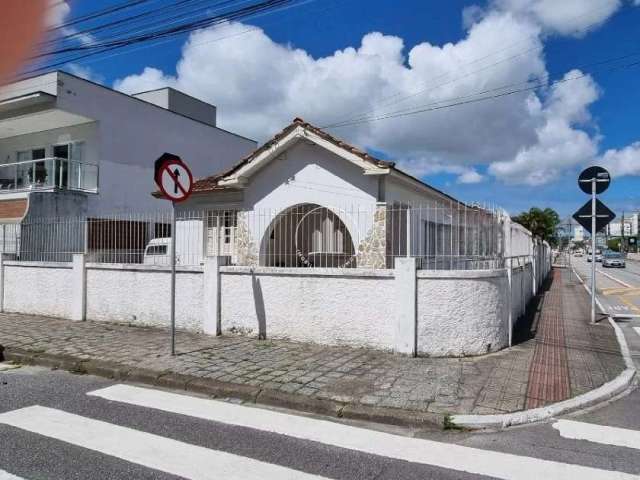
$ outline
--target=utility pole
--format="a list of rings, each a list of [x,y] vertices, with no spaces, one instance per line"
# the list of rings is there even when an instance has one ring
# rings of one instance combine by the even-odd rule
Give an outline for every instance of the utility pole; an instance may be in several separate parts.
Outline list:
[[[625,214],[623,210],[622,214],[621,225],[621,243],[620,250],[623,255],[626,250],[625,239]]]

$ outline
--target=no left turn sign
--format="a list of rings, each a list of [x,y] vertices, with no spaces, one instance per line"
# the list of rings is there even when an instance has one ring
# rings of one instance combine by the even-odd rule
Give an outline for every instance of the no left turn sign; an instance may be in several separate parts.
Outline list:
[[[164,196],[168,199],[174,202],[180,202],[186,200],[191,194],[193,182],[193,178],[189,169],[177,156],[168,160],[164,161],[160,167],[156,177],[157,184]]]

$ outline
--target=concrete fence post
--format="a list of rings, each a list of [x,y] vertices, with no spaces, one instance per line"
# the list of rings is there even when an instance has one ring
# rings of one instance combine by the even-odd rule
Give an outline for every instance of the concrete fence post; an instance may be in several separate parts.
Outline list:
[[[508,345],[512,347],[513,339],[513,280],[512,249],[511,220],[506,211],[503,217],[503,233],[505,265],[507,272],[507,287],[508,333]]]
[[[537,263],[538,255],[538,244],[535,240],[532,247],[533,249],[533,253],[531,258],[532,266],[532,298],[537,294],[538,285],[537,281],[538,273],[538,261]]]
[[[221,292],[220,267],[226,266],[227,257],[221,256],[211,256],[205,258],[204,267],[204,307],[203,330],[205,334],[214,335],[221,335],[222,331],[221,320]]]
[[[4,312],[4,303],[5,281],[5,264],[4,266],[5,258],[5,254],[0,252],[0,312]]]
[[[395,259],[395,273],[396,292],[398,303],[395,327],[394,350],[399,353],[416,356],[417,352],[417,288],[416,259],[412,257],[396,258]]]
[[[86,260],[84,254],[74,254],[72,262],[72,292],[71,319],[77,321],[82,321],[86,319],[86,289],[87,285],[86,278]]]

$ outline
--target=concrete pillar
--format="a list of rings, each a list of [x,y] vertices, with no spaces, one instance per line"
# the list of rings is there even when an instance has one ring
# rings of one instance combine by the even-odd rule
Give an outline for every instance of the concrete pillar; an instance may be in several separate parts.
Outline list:
[[[395,260],[395,278],[398,306],[395,327],[394,350],[399,353],[415,356],[417,353],[417,289],[416,258],[408,257],[401,258],[397,257]]]
[[[4,302],[5,280],[5,268],[4,264],[5,260],[5,253],[0,253],[0,312],[4,312]]]
[[[534,240],[532,247],[533,251],[532,256],[532,297],[536,297],[535,296],[537,292],[538,284],[537,280],[538,276],[538,240]]]
[[[508,341],[509,346],[512,346],[513,340],[513,299],[512,295],[513,289],[513,278],[512,247],[511,243],[512,239],[511,232],[511,220],[508,214],[504,213],[503,220],[503,233],[505,265],[507,272],[507,292],[508,330],[509,334]]]
[[[228,257],[218,256],[205,257],[204,266],[204,308],[203,329],[204,333],[212,335],[221,335],[222,331],[221,322],[221,299],[220,276],[220,267],[225,266]]]
[[[77,321],[82,321],[86,319],[86,275],[85,254],[74,254],[72,262],[73,268],[72,293],[71,319]]]

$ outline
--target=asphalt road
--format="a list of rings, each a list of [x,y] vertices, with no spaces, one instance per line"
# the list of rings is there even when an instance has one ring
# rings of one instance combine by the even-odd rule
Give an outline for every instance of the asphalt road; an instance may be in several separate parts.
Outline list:
[[[606,479],[639,478],[640,470],[640,392],[634,392],[600,409],[557,421],[492,433],[417,431],[396,428],[374,429],[371,425],[337,422],[283,412],[129,385],[119,385],[104,379],[33,367],[3,371],[0,363],[0,479],[172,479],[176,478],[257,479],[468,479],[491,478],[522,479]]]
[[[640,315],[640,262],[627,260],[625,268],[604,268],[600,263],[596,263],[596,289],[599,295],[599,299],[611,315]],[[591,263],[586,261],[586,257],[572,257],[571,262],[577,273],[590,285],[591,273]]]

